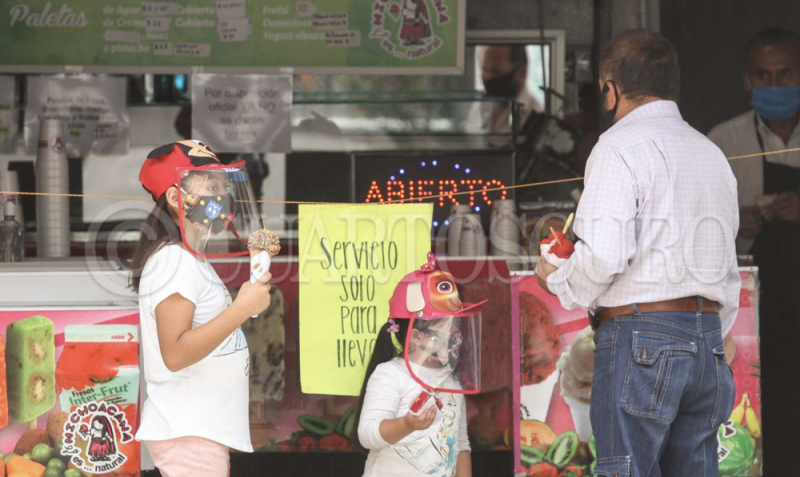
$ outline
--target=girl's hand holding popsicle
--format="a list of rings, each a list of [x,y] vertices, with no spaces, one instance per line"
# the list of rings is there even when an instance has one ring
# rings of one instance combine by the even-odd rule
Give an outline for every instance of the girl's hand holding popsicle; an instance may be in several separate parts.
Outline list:
[[[269,272],[271,264],[271,258],[278,254],[281,249],[278,236],[274,233],[266,229],[261,229],[251,234],[248,239],[248,248],[250,252],[251,261],[250,268],[250,284],[253,285],[260,281],[266,284],[271,276]],[[266,309],[265,307],[250,317],[254,318]],[[266,280],[261,280],[267,275],[269,275]],[[245,289],[244,284],[240,293]],[[267,308],[269,305],[269,301],[267,301]]]
[[[271,263],[271,258],[278,254],[281,249],[278,236],[274,233],[266,229],[261,229],[251,234],[248,240],[248,249],[250,250],[251,266],[250,282],[255,283],[263,275],[269,271]]]
[[[272,286],[267,282],[272,278],[272,274],[266,273],[260,277],[256,283],[244,282],[241,287],[234,303],[235,305],[240,307],[244,311],[245,315],[254,318],[267,309],[271,303],[271,298],[269,292]]]

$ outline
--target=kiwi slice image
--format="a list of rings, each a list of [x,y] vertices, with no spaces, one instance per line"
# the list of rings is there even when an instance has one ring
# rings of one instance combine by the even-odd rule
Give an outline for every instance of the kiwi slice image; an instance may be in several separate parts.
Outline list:
[[[298,423],[303,429],[311,434],[322,436],[330,434],[334,431],[334,424],[323,418],[311,415],[306,415],[298,417]]]
[[[563,467],[569,464],[577,452],[580,441],[578,434],[572,431],[566,431],[558,437],[554,443],[551,446],[546,455],[547,460],[559,467]]]
[[[534,448],[527,446],[520,446],[520,458],[523,463],[529,465],[534,465],[545,461],[545,455],[541,452]]]

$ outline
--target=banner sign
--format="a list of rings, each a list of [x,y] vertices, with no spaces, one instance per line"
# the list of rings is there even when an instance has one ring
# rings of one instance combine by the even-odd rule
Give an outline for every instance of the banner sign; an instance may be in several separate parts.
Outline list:
[[[424,263],[431,244],[432,204],[383,205],[299,205],[299,327],[301,388],[304,393],[355,396],[359,394],[374,345],[377,331],[388,319],[388,302],[396,285],[404,276]]]
[[[30,72],[74,70],[112,72],[152,71],[184,73],[194,67],[240,73],[291,68],[298,72],[328,73],[352,71],[401,74],[458,74],[463,73],[465,0],[195,0],[191,2],[126,0],[114,0],[98,3],[92,0],[20,0],[4,3],[0,10],[0,71]]]

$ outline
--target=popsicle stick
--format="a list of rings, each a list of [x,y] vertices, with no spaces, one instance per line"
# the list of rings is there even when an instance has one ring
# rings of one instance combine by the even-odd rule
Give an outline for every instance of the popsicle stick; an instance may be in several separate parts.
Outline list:
[[[553,227],[550,227],[550,230],[553,235],[555,238],[556,242],[560,245],[562,245]]]
[[[570,213],[566,222],[561,233],[566,234],[574,218],[574,213]]]
[[[38,419],[33,419],[27,423],[28,429],[29,430],[34,430],[38,428]]]

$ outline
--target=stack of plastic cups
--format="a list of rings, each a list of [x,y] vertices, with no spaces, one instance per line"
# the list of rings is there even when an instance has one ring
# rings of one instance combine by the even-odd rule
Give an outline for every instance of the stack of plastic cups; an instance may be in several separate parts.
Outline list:
[[[469,214],[471,210],[469,205],[463,204],[458,205],[454,205],[451,209],[450,221],[447,232],[447,248],[449,256],[456,256],[460,255],[460,239],[462,231],[464,217]]]
[[[470,214],[463,217],[463,223],[459,245],[459,255],[469,257],[484,256],[486,253],[486,240],[481,223],[480,215],[476,214]]]
[[[490,233],[491,255],[496,256],[501,256],[518,257],[520,254],[520,238],[521,232],[518,218],[516,216],[515,202],[512,200],[500,200],[494,202],[491,218]],[[518,268],[509,264],[510,269]]]
[[[0,171],[0,191],[4,191],[19,192],[19,187],[18,176],[16,171]],[[15,220],[24,226],[25,225],[22,206],[20,196],[13,194],[0,194],[0,210],[4,210],[5,201],[12,201],[15,205]]]
[[[36,187],[38,193],[51,193],[66,194],[68,190],[68,165],[62,125],[59,120],[46,119],[41,122],[36,163]],[[69,224],[69,207],[68,198],[63,196],[36,196],[37,256],[50,258],[65,257],[69,256],[70,237]]]

